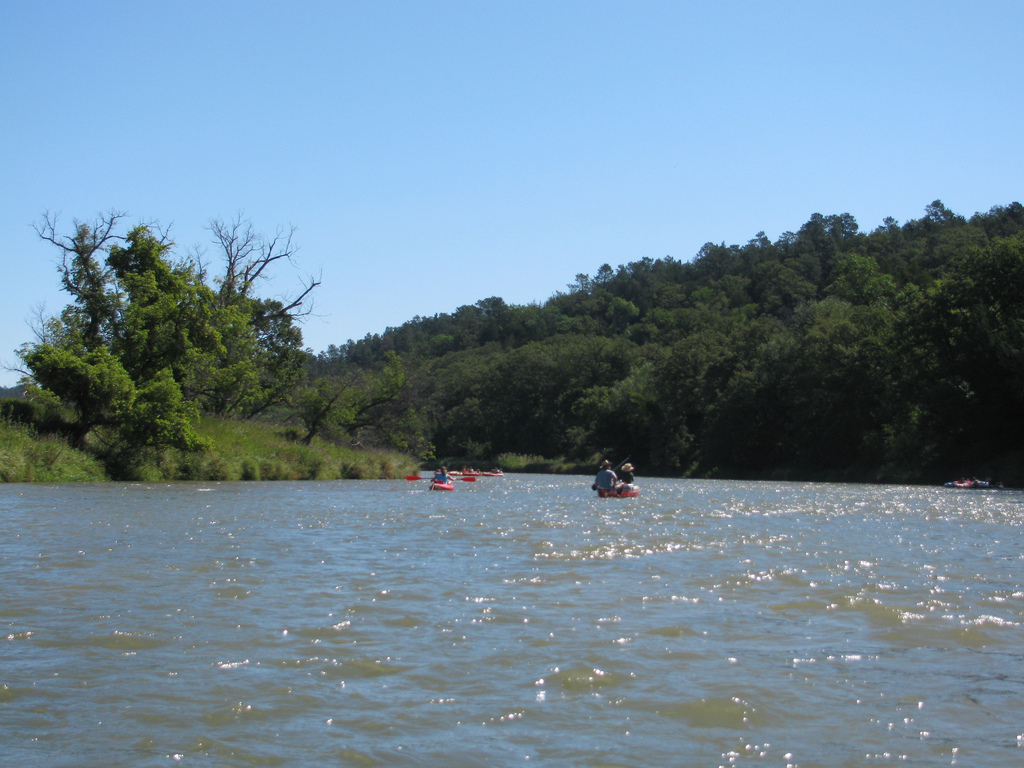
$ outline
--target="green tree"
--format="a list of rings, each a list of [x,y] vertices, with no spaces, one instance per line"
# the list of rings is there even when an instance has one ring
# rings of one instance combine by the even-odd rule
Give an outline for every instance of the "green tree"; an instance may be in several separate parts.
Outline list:
[[[388,408],[398,400],[406,384],[404,367],[399,357],[392,352],[381,370],[371,373],[351,372],[345,376],[329,375],[318,377],[310,384],[296,391],[293,397],[293,406],[296,417],[305,429],[303,442],[308,444],[318,435],[334,439],[344,435],[356,441],[364,430],[373,430],[388,437],[399,430],[401,420],[408,415]]]
[[[275,267],[293,262],[297,248],[293,243],[295,228],[268,236],[257,231],[252,222],[240,214],[229,222],[214,218],[209,227],[218,250],[223,272],[213,280],[216,287],[212,324],[220,330],[222,347],[212,366],[201,368],[202,376],[195,381],[194,390],[204,409],[217,415],[236,414],[246,417],[256,416],[277,405],[285,403],[301,380],[309,355],[303,348],[299,321],[311,311],[311,294],[320,284],[319,278],[308,277],[302,284],[297,295],[283,300],[261,298],[256,294],[258,285],[269,279]],[[206,268],[198,257],[200,276],[205,277]]]
[[[135,382],[149,381],[166,369],[178,385],[187,388],[202,371],[216,366],[218,357],[222,352],[221,335],[213,325],[212,308],[213,293],[200,280],[189,264],[172,265],[168,260],[171,244],[157,239],[147,227],[137,227],[127,235],[124,246],[117,244],[111,247],[107,262],[112,269],[113,284],[109,290],[116,299],[118,311],[109,324],[110,349]]]
[[[889,362],[888,347],[891,343],[892,312],[883,305],[855,306],[833,297],[809,306],[802,316],[792,358],[787,364],[776,410],[784,414],[787,422],[785,461],[808,476],[842,480],[851,469],[863,470],[863,464],[876,463],[881,451],[879,428],[890,387],[887,369]]]
[[[826,287],[825,293],[845,300],[853,304],[869,305],[892,300],[897,291],[895,282],[891,276],[883,273],[874,259],[857,254],[848,254],[840,258],[833,283]]]
[[[65,256],[61,269],[63,287],[73,296],[73,303],[47,325],[48,335],[37,344],[24,346],[20,353],[36,392],[66,411],[65,428],[75,445],[84,445],[89,434],[102,427],[105,449],[110,456],[127,456],[140,447],[168,445],[188,449],[202,445],[191,426],[198,409],[183,394],[182,387],[201,366],[210,364],[219,349],[219,334],[210,324],[210,294],[188,265],[171,265],[166,258],[171,244],[156,237],[148,227],[136,227],[124,238],[113,234],[121,214],[111,214],[94,226],[77,225],[74,236],[58,237],[55,218],[47,217],[39,230],[41,238],[60,247]]]
[[[997,240],[987,247],[969,249],[958,254],[948,275],[941,279],[910,308],[901,337],[906,354],[930,371],[929,383],[915,391],[914,382],[903,381],[904,421],[913,418],[922,438],[935,445],[937,454],[952,464],[952,457],[968,449],[978,455],[1019,450],[1023,447],[1016,426],[1024,416],[1024,236]]]
[[[734,323],[731,327],[705,330],[674,345],[666,367],[662,372],[666,388],[673,392],[673,403],[666,419],[667,425],[679,424],[690,436],[688,450],[676,458],[680,466],[691,468],[696,473],[728,476],[756,474],[780,461],[781,440],[787,424],[778,406],[782,391],[781,380],[791,353],[792,335],[780,322],[762,318],[755,321]]]
[[[663,429],[664,411],[655,380],[655,366],[651,360],[643,360],[633,365],[626,377],[609,385],[602,384],[589,388],[571,405],[576,420],[574,444],[569,447],[570,455],[580,459],[588,459],[595,455],[631,455],[634,461],[649,467],[654,456],[661,463],[666,456],[682,448],[677,442],[678,436],[674,435],[666,442],[667,431]]]
[[[31,372],[34,386],[43,389],[55,404],[63,406],[71,412],[66,428],[73,446],[81,447],[90,431],[99,426],[120,426],[128,417],[135,395],[135,385],[118,360],[104,346],[88,351],[54,347],[48,344],[42,344],[22,351],[22,357]],[[30,397],[39,396],[39,391],[30,389]]]
[[[59,266],[62,288],[72,296],[73,302],[62,314],[63,326],[61,330],[64,343],[73,344],[78,343],[91,350],[105,344],[104,333],[117,311],[117,297],[109,291],[110,270],[104,262],[106,252],[119,238],[116,232],[119,222],[127,214],[117,211],[112,211],[90,224],[74,220],[74,235],[62,235],[57,230],[57,215],[47,213],[35,228],[39,237],[57,247],[62,252],[62,260]]]

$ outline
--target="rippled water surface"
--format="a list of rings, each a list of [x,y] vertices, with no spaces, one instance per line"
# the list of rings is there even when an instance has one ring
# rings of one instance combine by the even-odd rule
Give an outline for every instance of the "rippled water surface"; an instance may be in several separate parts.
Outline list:
[[[0,486],[0,764],[24,766],[812,766],[911,765],[1016,766],[1024,764],[1024,572],[1022,493],[908,487],[645,480],[638,499],[595,499],[586,478],[511,477],[458,484],[455,492],[432,493],[416,482]]]

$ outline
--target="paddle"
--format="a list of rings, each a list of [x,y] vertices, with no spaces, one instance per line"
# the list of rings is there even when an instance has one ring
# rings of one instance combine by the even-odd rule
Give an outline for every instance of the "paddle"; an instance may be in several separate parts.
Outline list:
[[[423,478],[417,475],[408,475],[404,478],[408,481],[412,481],[424,479],[433,479],[431,478]],[[475,477],[462,477],[458,478],[465,482],[476,482],[477,478]]]

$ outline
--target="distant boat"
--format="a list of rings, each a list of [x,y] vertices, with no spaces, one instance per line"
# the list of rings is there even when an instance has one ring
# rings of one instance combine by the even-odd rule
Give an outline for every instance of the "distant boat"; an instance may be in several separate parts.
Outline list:
[[[1000,483],[994,483],[988,480],[966,479],[961,480],[946,482],[943,487],[951,488],[972,489],[1003,490],[1004,486]]]

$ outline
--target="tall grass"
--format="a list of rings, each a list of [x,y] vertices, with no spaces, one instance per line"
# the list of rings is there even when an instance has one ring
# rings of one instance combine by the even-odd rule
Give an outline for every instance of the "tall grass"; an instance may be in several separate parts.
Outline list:
[[[415,470],[416,462],[412,457],[385,450],[360,450],[315,440],[308,446],[301,443],[291,428],[226,419],[203,418],[197,430],[212,446],[209,451],[190,453],[168,449],[148,454],[130,470],[135,480],[209,480],[242,481],[361,479],[393,478]]]
[[[100,480],[110,477],[122,480],[160,481],[165,480],[311,480],[396,478],[417,470],[417,463],[413,457],[391,451],[355,449],[314,440],[310,446],[302,444],[289,428],[234,420],[205,418],[198,425],[199,432],[212,446],[206,451],[189,453],[173,449],[143,450],[108,461],[105,473],[103,463],[87,451],[72,450],[62,439],[35,435],[29,427],[0,422],[0,480],[9,482]]]
[[[529,455],[510,453],[505,453],[497,456],[497,463],[505,472],[512,472],[548,474],[587,474],[596,471],[596,462],[585,462],[571,461],[561,458],[547,459],[538,455]]]
[[[28,425],[0,421],[0,479],[4,482],[37,482],[92,481],[108,479],[103,467],[98,460],[83,452],[72,449],[62,438],[51,436],[40,436]]]

